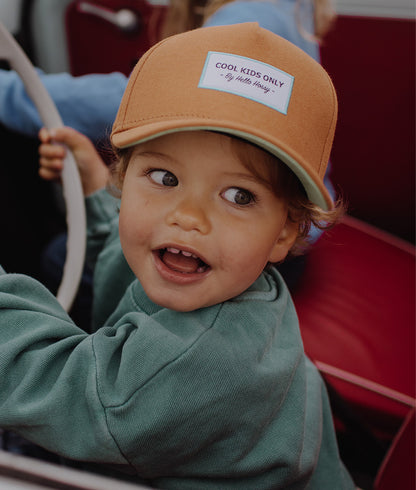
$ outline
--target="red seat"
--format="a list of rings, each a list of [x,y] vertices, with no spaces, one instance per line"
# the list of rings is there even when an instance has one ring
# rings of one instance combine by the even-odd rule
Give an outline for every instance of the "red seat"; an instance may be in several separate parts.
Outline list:
[[[416,411],[413,408],[409,413],[393,442],[381,466],[374,484],[374,490],[393,490],[397,489],[404,490],[415,490],[415,435],[416,431],[415,422],[415,415]]]
[[[325,234],[310,251],[304,276],[294,298],[298,313],[306,352],[337,391],[349,404],[365,416],[376,436],[391,441],[410,409],[415,405],[415,249],[412,245],[351,217],[346,217],[343,222]]]
[[[121,9],[125,9],[136,15],[139,27],[131,32],[125,32],[98,15],[93,15],[83,12],[81,5],[87,3],[75,0],[69,4],[66,13],[66,28],[68,48],[71,70],[72,75],[82,75],[88,73],[109,73],[113,71],[119,71],[128,76],[138,60],[149,48],[159,40],[159,36],[166,9],[163,5],[154,5],[146,0],[104,0],[88,2],[102,10],[115,13]]]

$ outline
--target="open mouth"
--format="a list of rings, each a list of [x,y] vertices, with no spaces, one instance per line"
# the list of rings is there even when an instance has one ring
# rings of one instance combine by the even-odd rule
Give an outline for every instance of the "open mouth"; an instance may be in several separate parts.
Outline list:
[[[203,273],[209,270],[210,266],[192,252],[170,247],[158,249],[158,254],[160,259],[165,265],[167,267],[173,271],[185,274]]]

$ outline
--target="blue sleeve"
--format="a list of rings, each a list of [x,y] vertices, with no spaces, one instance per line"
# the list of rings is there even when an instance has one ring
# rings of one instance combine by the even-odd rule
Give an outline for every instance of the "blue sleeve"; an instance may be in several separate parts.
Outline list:
[[[301,11],[297,14],[296,0],[279,0],[278,2],[262,1],[245,1],[241,0],[224,5],[213,14],[204,25],[209,26],[234,24],[246,22],[258,22],[260,26],[286,39],[296,45],[319,62],[319,47],[317,43],[310,40],[300,29],[300,21],[302,24],[302,30],[310,34],[314,32],[314,19],[312,6],[307,2],[302,2],[300,7]]]
[[[127,83],[127,79],[122,73],[100,74],[94,74],[74,77],[67,73],[55,74],[46,74],[38,70],[41,79],[56,105],[65,125],[75,128],[96,142],[109,134],[110,130]],[[36,136],[42,124],[36,109],[26,92],[23,83],[15,71],[0,70],[0,122],[10,129],[32,136]]]

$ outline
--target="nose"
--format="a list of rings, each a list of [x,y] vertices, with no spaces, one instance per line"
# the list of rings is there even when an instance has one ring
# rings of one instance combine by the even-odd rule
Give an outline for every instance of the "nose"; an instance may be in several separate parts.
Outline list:
[[[211,224],[209,219],[207,206],[200,202],[201,200],[196,196],[191,197],[189,196],[179,201],[172,203],[172,207],[169,211],[166,217],[167,224],[171,226],[177,226],[186,231],[197,231],[202,234],[207,234],[211,229]]]

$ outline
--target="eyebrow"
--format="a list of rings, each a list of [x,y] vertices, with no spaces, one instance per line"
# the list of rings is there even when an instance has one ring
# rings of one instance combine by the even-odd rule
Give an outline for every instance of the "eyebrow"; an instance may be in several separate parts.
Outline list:
[[[179,161],[170,155],[161,152],[150,150],[142,149],[144,150],[138,150],[133,153],[131,160],[133,161],[137,159],[144,158],[155,159],[159,160],[163,165],[163,161],[164,162],[172,164],[180,165]]]
[[[135,150],[132,156],[135,157],[140,156],[149,157],[153,157],[165,159],[173,160],[173,158],[167,154],[156,151],[148,150]]]
[[[251,173],[230,172],[228,172],[224,174],[231,178],[240,179],[260,185],[267,188],[270,188],[270,185],[266,180],[262,179],[255,175]]]

